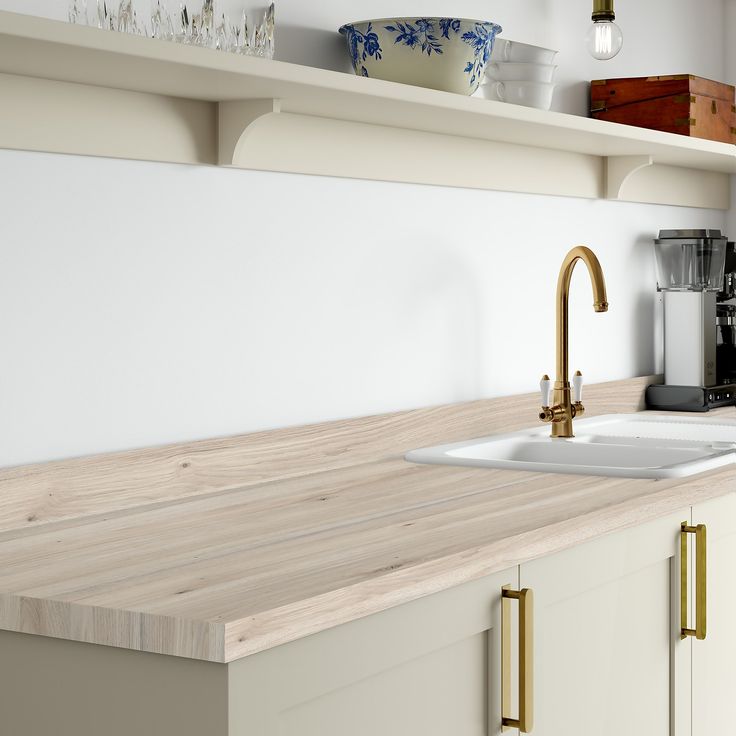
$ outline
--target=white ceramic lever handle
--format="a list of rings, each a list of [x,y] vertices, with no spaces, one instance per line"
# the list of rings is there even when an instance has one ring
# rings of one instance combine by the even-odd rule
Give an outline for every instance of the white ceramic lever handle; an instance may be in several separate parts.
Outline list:
[[[547,375],[544,375],[540,382],[541,401],[544,408],[549,407],[551,398],[551,381]]]
[[[577,371],[573,377],[573,402],[582,402],[583,382],[583,377],[580,371]]]

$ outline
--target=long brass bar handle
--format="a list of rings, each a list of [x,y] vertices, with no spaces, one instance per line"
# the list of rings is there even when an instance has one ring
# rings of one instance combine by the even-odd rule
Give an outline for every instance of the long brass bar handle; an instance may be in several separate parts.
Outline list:
[[[683,522],[681,526],[681,640],[693,635],[697,640],[704,640],[706,636],[706,628],[707,584],[706,580],[707,560],[706,554],[707,538],[706,525],[689,526],[687,522]],[[694,629],[688,627],[688,547],[687,540],[689,534],[695,535],[696,553],[696,571],[695,616],[696,620]]]
[[[513,590],[508,586],[503,586],[502,592],[502,730],[518,728],[521,733],[530,733],[533,727],[533,591],[529,588],[518,591]],[[511,696],[511,600],[517,600],[519,605],[519,716],[516,720],[510,716]]]

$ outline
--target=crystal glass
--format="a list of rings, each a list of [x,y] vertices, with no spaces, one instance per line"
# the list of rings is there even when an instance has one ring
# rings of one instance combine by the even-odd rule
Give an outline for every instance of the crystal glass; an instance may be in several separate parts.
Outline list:
[[[230,23],[226,15],[223,14],[218,23],[215,32],[215,48],[219,50],[228,51],[230,50]]]
[[[214,0],[204,0],[200,17],[200,45],[212,48],[215,44],[214,6]]]
[[[273,2],[266,10],[260,22],[255,20],[244,9],[238,22],[226,26],[227,20],[224,16],[216,34],[220,42],[228,45],[224,47],[235,53],[272,59],[274,52],[275,7]]]
[[[171,41],[241,54],[272,59],[274,52],[275,8],[273,3],[266,8],[262,17],[254,18],[244,10],[235,21],[227,13],[217,14],[217,0],[202,0],[202,4],[180,2],[173,15],[168,4],[174,0],[150,0],[150,25],[139,20],[136,2],[142,0],[95,0],[96,6],[92,23],[101,29],[147,36],[155,39]],[[71,23],[90,24],[86,0],[69,0],[68,17]]]
[[[174,40],[174,32],[172,18],[165,0],[152,0],[151,5],[151,21],[150,36],[155,39],[172,41],[170,40]]]
[[[187,44],[191,43],[192,35],[192,22],[186,4],[182,4],[177,14],[175,34],[174,37],[177,42]]]
[[[120,0],[117,13],[117,26],[116,30],[120,32],[138,34],[139,30],[137,20],[136,12],[133,6],[132,0]]]
[[[89,21],[88,19],[87,4],[86,0],[71,0],[69,4],[68,15],[68,19],[70,23],[77,24],[87,25]]]
[[[112,7],[108,8],[106,0],[97,0],[97,27],[106,30],[117,30],[117,16]]]

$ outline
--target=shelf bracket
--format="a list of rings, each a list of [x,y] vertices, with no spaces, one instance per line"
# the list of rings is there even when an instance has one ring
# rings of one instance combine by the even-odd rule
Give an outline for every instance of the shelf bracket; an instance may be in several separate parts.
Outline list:
[[[222,102],[218,103],[218,163],[222,166],[236,166],[246,142],[250,128],[259,119],[269,115],[281,113],[281,101],[277,99],[252,99],[248,100]]]
[[[606,197],[609,199],[621,199],[624,185],[633,174],[642,169],[653,165],[654,161],[652,155],[632,155],[628,156],[609,156],[606,160]]]

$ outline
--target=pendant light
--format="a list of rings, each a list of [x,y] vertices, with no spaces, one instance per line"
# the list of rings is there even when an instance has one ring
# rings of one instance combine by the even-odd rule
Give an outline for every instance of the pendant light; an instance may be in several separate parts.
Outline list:
[[[601,60],[607,60],[616,56],[622,48],[623,42],[623,35],[621,30],[615,22],[614,0],[593,0],[592,25],[586,35],[586,45],[589,52],[594,58]]]

